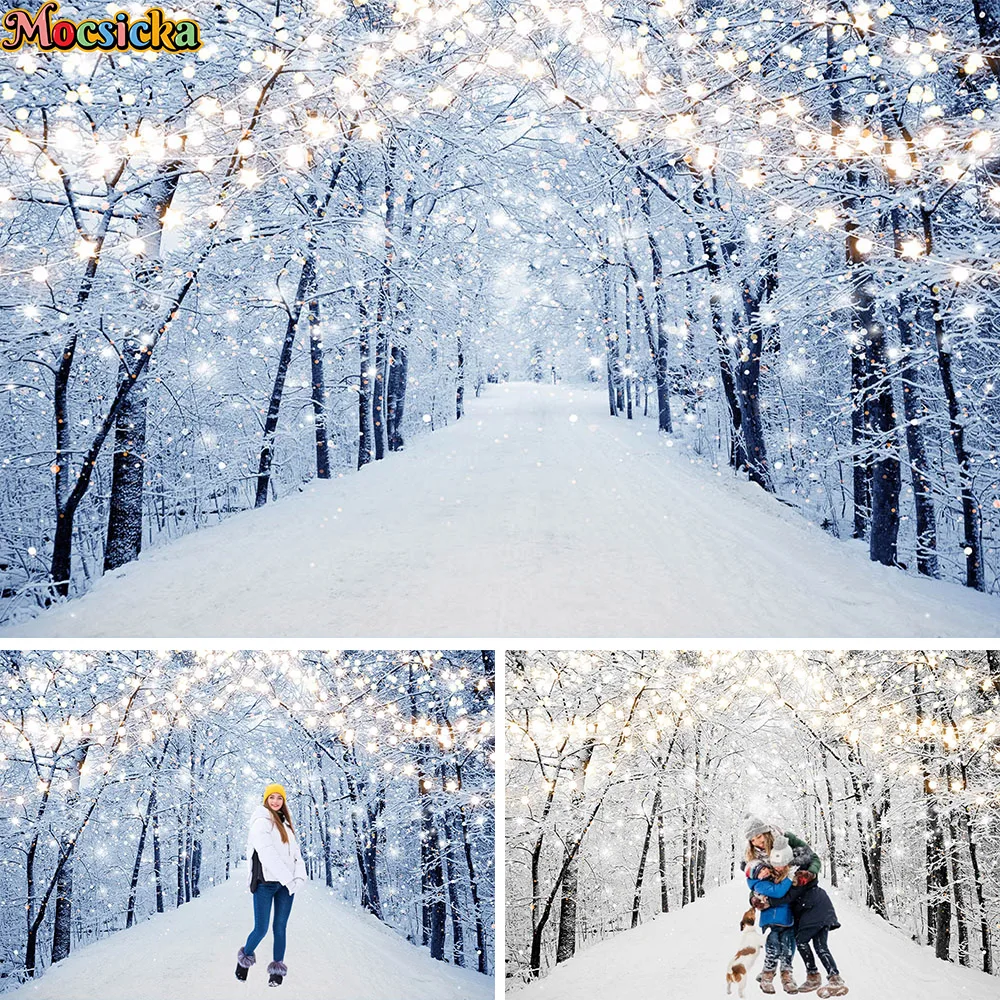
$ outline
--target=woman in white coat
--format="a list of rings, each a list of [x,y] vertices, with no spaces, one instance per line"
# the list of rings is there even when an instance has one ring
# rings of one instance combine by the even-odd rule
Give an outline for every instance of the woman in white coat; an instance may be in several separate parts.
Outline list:
[[[256,963],[255,948],[266,935],[273,903],[273,960],[267,967],[270,986],[280,986],[287,971],[284,959],[286,943],[286,927],[295,892],[306,883],[306,872],[287,805],[284,786],[272,783],[265,790],[262,805],[255,808],[249,827],[247,854],[250,863],[248,883],[253,896],[254,926],[244,946],[239,949],[235,976],[242,981],[246,980],[249,968]]]

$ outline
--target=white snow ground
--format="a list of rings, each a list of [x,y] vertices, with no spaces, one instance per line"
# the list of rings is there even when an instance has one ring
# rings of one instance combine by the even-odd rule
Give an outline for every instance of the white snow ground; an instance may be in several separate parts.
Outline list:
[[[198,899],[78,950],[35,981],[3,995],[5,1000],[236,1000],[452,1000],[493,1000],[495,979],[433,960],[426,949],[417,948],[369,914],[332,896],[322,883],[311,883],[296,896],[289,921],[285,961],[290,972],[279,990],[269,988],[266,967],[271,958],[271,931],[256,949],[257,961],[244,984],[235,979],[236,954],[253,925],[251,898],[243,874],[238,872],[226,884],[206,890]]]
[[[0,633],[7,636],[84,637],[313,637],[317,636],[458,637],[952,637],[995,636],[1000,625],[1000,599],[873,564],[859,542],[838,541],[756,487],[694,464],[644,420],[611,419],[603,391],[565,385],[489,385],[482,399],[470,400],[464,420],[416,440],[403,452],[331,482],[318,482],[259,511],[249,511],[146,554],[136,563],[102,579],[90,593]]]
[[[580,1000],[584,998],[726,998],[726,966],[740,945],[739,918],[746,906],[746,885],[740,880],[708,892],[705,898],[679,911],[662,915],[637,928],[591,946],[528,987],[508,991],[508,996],[520,1000]],[[930,949],[914,944],[907,935],[832,893],[842,927],[829,935],[830,949],[854,1000],[995,1000],[1000,994],[1000,978],[939,961]],[[749,998],[763,997],[755,980],[763,959],[758,959],[745,995]],[[795,956],[796,982],[805,980],[804,962]],[[776,998],[785,995],[778,984]]]

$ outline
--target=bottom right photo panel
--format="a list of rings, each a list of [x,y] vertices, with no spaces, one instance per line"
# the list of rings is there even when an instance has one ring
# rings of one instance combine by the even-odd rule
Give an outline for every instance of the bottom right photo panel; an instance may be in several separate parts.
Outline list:
[[[710,996],[797,993],[877,1000],[996,1000],[1000,986],[1000,653],[988,650],[692,650],[536,651],[506,653],[505,983],[511,996],[565,1000],[592,997]]]

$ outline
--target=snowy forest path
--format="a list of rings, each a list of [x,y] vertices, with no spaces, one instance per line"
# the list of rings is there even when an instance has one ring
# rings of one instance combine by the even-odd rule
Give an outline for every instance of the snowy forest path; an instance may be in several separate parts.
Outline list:
[[[225,884],[207,889],[198,899],[77,950],[34,982],[4,995],[12,1000],[200,1000],[251,1000],[271,996],[266,968],[271,956],[271,931],[256,949],[257,961],[244,984],[235,979],[236,954],[253,924],[252,902],[242,869]],[[339,900],[322,884],[313,882],[296,895],[288,925],[288,943],[285,961],[290,972],[281,988],[282,1000],[374,1000],[398,1000],[493,1000],[494,979],[433,960],[425,949],[419,949],[370,915]]]
[[[996,635],[1000,600],[952,584],[920,578],[870,562],[862,543],[837,540],[753,485],[695,464],[688,451],[656,431],[655,420],[611,419],[604,394],[590,386],[527,384],[488,385],[481,398],[469,400],[465,419],[414,441],[406,450],[333,481],[313,481],[304,491],[163,546],[100,581],[91,592],[6,631],[7,636],[124,637],[482,637],[947,637]]]
[[[520,1000],[577,1000],[581,997],[726,997],[725,968],[740,944],[739,919],[747,904],[746,885],[741,879],[709,891],[702,900],[585,948],[538,982],[507,994]],[[947,997],[968,1000],[996,1000],[996,978],[936,959],[932,950],[912,942],[908,935],[830,890],[842,927],[830,933],[829,944],[853,1000],[942,1000]],[[799,984],[806,978],[802,958],[794,957],[794,976]],[[745,997],[753,999],[762,995],[755,981],[749,983]],[[759,956],[750,977],[754,980],[763,962]],[[776,997],[785,996],[778,985]]]

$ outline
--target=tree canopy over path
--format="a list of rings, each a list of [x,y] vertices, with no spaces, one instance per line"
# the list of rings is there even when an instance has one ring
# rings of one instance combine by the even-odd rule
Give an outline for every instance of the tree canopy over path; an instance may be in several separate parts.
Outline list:
[[[591,380],[604,387],[609,412],[624,420],[639,407],[684,449],[810,511],[831,533],[860,540],[873,562],[996,591],[1000,505],[998,369],[1000,12],[994,0],[831,4],[718,2],[398,0],[224,6],[193,0],[204,43],[197,53],[42,52],[31,45],[7,56],[0,103],[0,377],[4,418],[0,498],[0,613],[5,617],[78,593],[156,544],[350,469],[395,458],[421,431],[462,419],[467,399],[504,376]]]

